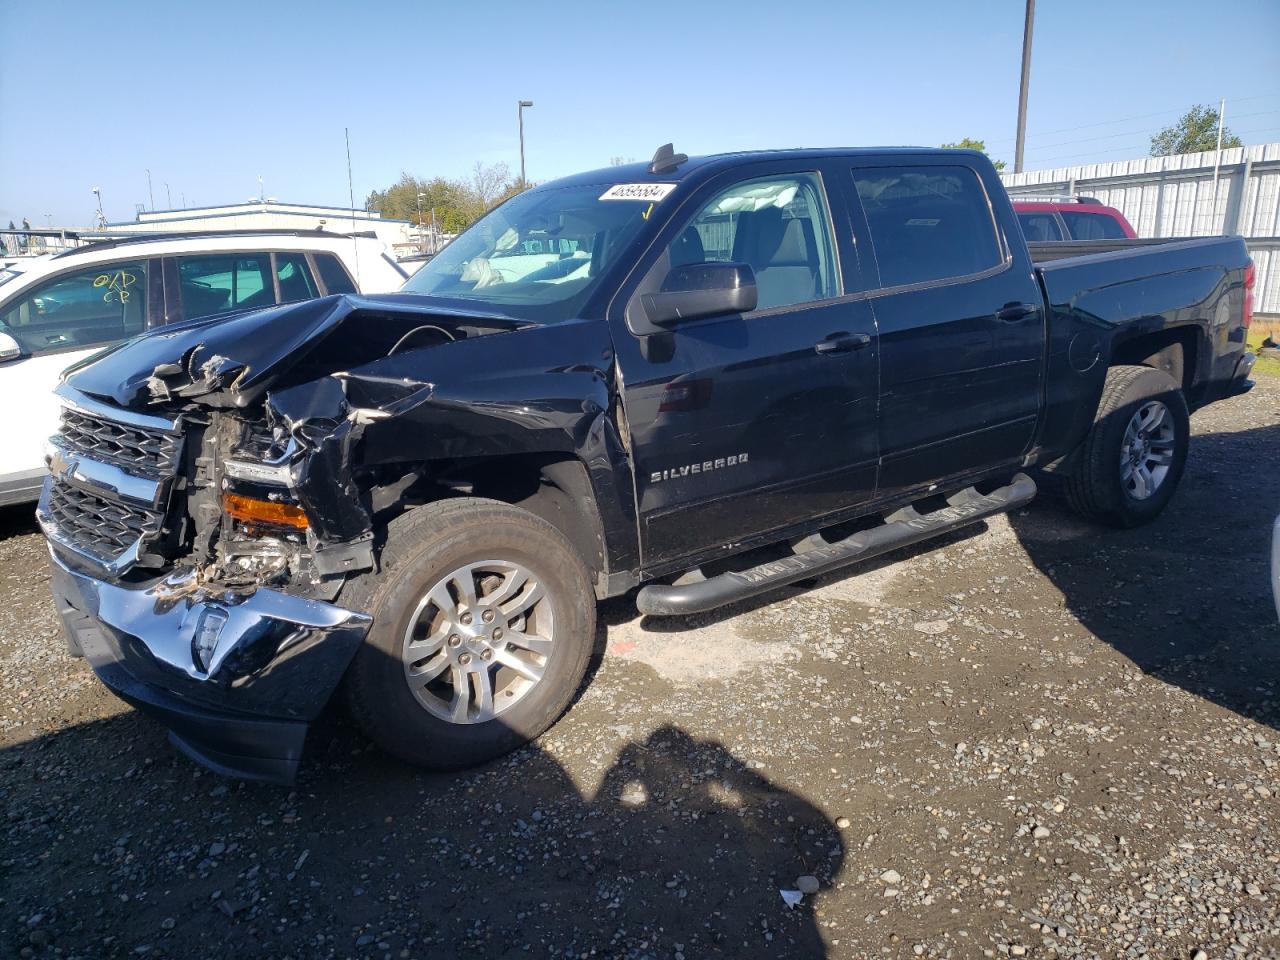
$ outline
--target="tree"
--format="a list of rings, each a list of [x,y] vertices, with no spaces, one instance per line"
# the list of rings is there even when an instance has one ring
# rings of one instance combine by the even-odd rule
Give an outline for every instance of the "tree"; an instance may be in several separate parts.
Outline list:
[[[940,144],[942,148],[951,149],[965,149],[976,150],[985,154],[987,153],[985,145],[985,141],[972,139],[967,137],[957,142]],[[998,172],[1005,169],[1006,163],[1002,160],[994,160],[993,164]]]
[[[488,166],[477,162],[468,180],[451,180],[440,177],[424,180],[404,172],[396,182],[384,190],[371,191],[366,201],[366,209],[377,210],[383,217],[420,222],[431,224],[433,213],[435,226],[443,233],[456,233],[464,229],[498,203],[519,192],[521,188],[504,163]]]
[[[1175,125],[1165,128],[1151,138],[1151,156],[1166,156],[1215,150],[1217,146],[1219,111],[1211,106],[1198,104],[1191,107]],[[1222,136],[1222,148],[1242,147],[1243,141],[1224,126]]]

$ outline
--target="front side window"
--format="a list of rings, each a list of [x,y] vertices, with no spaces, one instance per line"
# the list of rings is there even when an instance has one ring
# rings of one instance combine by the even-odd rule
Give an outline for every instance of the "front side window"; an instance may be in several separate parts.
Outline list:
[[[1017,218],[1024,234],[1025,238],[1028,242],[1059,241],[1062,237],[1056,218],[1053,213],[1018,213]]]
[[[0,329],[14,337],[26,352],[35,355],[61,350],[94,346],[124,339],[143,332],[146,325],[147,265],[144,260],[100,265],[60,275],[35,286],[0,313]]]
[[[401,292],[459,300],[473,306],[476,301],[489,304],[500,312],[549,322],[570,319],[647,221],[655,204],[647,200],[608,198],[612,184],[599,184],[536,188],[516,196],[488,213],[431,259],[406,282]],[[659,190],[657,202],[666,194]]]
[[[1079,240],[1127,239],[1123,229],[1115,218],[1105,214],[1062,211],[1062,217],[1072,238]]]
[[[185,318],[191,319],[236,310],[247,310],[274,304],[275,298],[270,269],[270,255],[265,254],[216,254],[178,258],[178,269]]]
[[[999,266],[1004,260],[986,194],[976,174],[967,167],[930,166],[854,169],[854,180],[867,220],[883,287],[889,287],[966,276]]]
[[[820,183],[813,173],[756,179],[734,185],[715,196],[679,234],[668,250],[671,267],[714,261],[746,263],[755,272],[759,310],[808,302],[839,296],[831,238]]]

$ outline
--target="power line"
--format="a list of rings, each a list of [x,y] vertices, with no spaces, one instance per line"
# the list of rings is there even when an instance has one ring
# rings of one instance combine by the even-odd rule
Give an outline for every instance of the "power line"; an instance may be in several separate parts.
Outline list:
[[[1050,136],[1056,134],[1127,122],[1159,116],[1167,116],[1170,110],[1179,108],[1171,107],[1152,113],[1096,122],[1072,127],[1046,131],[1039,131],[1036,136]],[[1244,97],[1226,97],[1228,104],[1240,103],[1258,99],[1271,99],[1271,95],[1252,95]],[[1003,138],[990,141],[991,144],[1014,144],[1014,138]]]
[[[1134,130],[1086,138],[1080,138],[1032,147],[1028,147],[1029,150],[1041,150],[1080,143],[1093,142],[1121,137],[1147,135],[1145,132]],[[1237,115],[1235,120],[1280,113],[1280,109],[1269,110]]]
[[[1082,157],[1094,157],[1132,150],[1149,149],[1149,143],[1147,147],[1137,146],[1125,146],[1097,151],[1098,150],[1040,159],[1035,162],[1046,164],[1059,160],[1075,159]],[[1280,127],[1271,127],[1269,128],[1260,128],[1249,130],[1231,131],[1238,136],[1249,136],[1264,133],[1280,132]],[[1146,159],[1146,157],[1136,157],[1132,159]]]

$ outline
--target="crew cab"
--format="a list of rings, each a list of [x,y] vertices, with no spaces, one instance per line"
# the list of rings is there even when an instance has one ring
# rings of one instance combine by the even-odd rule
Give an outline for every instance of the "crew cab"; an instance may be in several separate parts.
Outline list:
[[[1213,238],[1058,254],[1055,243],[1028,247],[994,167],[980,152],[925,149],[790,150],[688,158],[665,145],[650,162],[584,173],[527,190],[487,214],[419,270],[396,296],[341,295],[167,327],[79,364],[58,388],[64,414],[37,514],[51,547],[53,593],[73,652],[84,656],[108,688],[167,724],[182,751],[223,773],[287,781],[297,772],[309,724],[337,693],[379,746],[413,763],[442,770],[482,762],[535,738],[563,713],[584,676],[595,641],[596,600],[627,594],[650,617],[698,612],[798,582],[1029,502],[1039,476],[1056,473],[1079,512],[1103,524],[1133,527],[1155,518],[1175,494],[1188,450],[1189,410],[1248,388],[1252,267],[1240,238]]]
[[[7,417],[0,431],[0,505],[36,501],[46,473],[42,457],[48,436],[57,428],[59,406],[53,391],[63,368],[111,344],[178,321],[335,293],[386,292],[397,290],[406,277],[372,236],[355,237],[319,231],[254,232],[107,238],[68,251],[20,260],[0,271],[0,409],[23,414]]]

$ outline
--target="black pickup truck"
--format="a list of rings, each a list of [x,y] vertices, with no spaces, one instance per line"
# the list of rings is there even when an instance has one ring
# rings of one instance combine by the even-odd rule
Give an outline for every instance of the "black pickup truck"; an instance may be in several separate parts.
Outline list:
[[[994,168],[980,153],[923,149],[799,150],[688,158],[664,146],[650,162],[577,175],[525,191],[491,212],[423,267],[396,296],[339,296],[160,328],[69,370],[60,388],[64,409],[38,514],[51,546],[54,594],[71,646],[120,697],[166,722],[178,747],[215,770],[282,781],[295,775],[309,724],[339,690],[359,725],[385,750],[425,767],[450,768],[484,761],[540,735],[570,703],[596,643],[596,600],[633,592],[639,611],[656,616],[698,612],[798,581],[1026,503],[1048,473],[1086,517],[1126,527],[1152,520],[1174,495],[1188,451],[1188,411],[1248,387],[1252,266],[1240,238],[1107,242],[1105,252],[1027,245]]]

